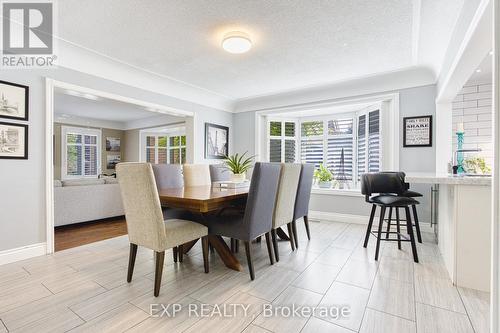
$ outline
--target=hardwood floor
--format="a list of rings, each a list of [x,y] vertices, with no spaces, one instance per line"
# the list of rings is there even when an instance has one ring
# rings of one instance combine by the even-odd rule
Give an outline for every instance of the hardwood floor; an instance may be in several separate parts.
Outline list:
[[[125,235],[127,234],[126,221],[122,216],[118,218],[115,218],[77,224],[57,227],[55,229],[55,251],[59,251],[76,247],[116,237]]]
[[[242,249],[235,255],[244,263],[242,273],[227,269],[216,254],[210,254],[210,273],[205,275],[200,241],[185,255],[183,263],[174,263],[171,250],[166,251],[160,296],[153,298],[154,264],[153,251],[139,247],[132,282],[126,283],[129,245],[127,236],[122,236],[35,258],[0,266],[0,332],[223,332],[266,333],[272,332],[309,333],[335,332],[388,333],[412,332],[423,333],[463,332],[488,333],[488,294],[454,287],[445,275],[443,263],[432,235],[423,233],[424,243],[418,245],[420,263],[413,263],[410,247],[405,243],[400,251],[394,242],[381,244],[379,263],[374,261],[374,238],[370,239],[368,249],[361,247],[366,226],[340,223],[310,222],[312,238],[309,242],[302,223],[298,223],[299,249],[292,253],[286,241],[279,247],[280,262],[270,265],[265,242],[251,244],[255,270],[255,280],[251,282],[246,265],[245,253]],[[332,312],[308,314],[296,317],[272,316],[264,315],[263,306],[269,304],[275,309],[293,304],[314,307],[348,307],[350,311],[347,317],[336,317]],[[238,311],[226,317],[217,316],[208,317],[199,312],[190,313],[190,307],[204,306],[211,312],[216,306],[246,305],[247,312]],[[163,309],[160,305],[168,306],[173,304],[181,304],[181,311],[174,316],[159,316]]]

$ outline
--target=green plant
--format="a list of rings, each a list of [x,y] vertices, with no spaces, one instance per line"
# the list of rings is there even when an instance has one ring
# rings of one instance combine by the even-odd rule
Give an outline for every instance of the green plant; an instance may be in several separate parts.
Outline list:
[[[481,157],[470,157],[472,158],[465,159],[463,162],[463,167],[466,171],[467,173],[480,174],[487,174],[491,173],[491,169],[490,167],[486,165],[485,159]]]
[[[237,153],[233,155],[229,156],[225,156],[225,161],[224,161],[228,169],[235,174],[240,174],[244,173],[249,169],[252,167],[252,163],[253,159],[256,156],[251,156],[244,159],[247,152],[246,152],[241,155]]]
[[[322,182],[329,182],[333,180],[333,175],[327,168],[324,164],[320,164],[319,168],[314,171],[314,177],[317,181]]]

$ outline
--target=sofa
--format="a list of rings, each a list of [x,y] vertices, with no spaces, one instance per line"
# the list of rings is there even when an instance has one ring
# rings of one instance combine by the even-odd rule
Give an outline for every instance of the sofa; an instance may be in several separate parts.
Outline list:
[[[124,210],[121,197],[120,188],[116,178],[108,178],[104,179],[90,179],[54,180],[54,212],[55,226],[60,226],[120,216],[124,216]]]

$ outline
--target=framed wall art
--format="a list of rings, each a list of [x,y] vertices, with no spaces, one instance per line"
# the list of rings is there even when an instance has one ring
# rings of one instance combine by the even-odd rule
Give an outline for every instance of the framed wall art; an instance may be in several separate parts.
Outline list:
[[[205,159],[224,159],[228,154],[229,149],[228,145],[229,139],[229,128],[225,126],[218,125],[209,123],[205,123]]]
[[[0,159],[28,159],[28,125],[0,122]]]
[[[28,121],[29,95],[29,87],[23,85],[2,81],[0,81],[0,118]]]
[[[403,147],[432,147],[432,115],[427,116],[409,117],[403,118]]]

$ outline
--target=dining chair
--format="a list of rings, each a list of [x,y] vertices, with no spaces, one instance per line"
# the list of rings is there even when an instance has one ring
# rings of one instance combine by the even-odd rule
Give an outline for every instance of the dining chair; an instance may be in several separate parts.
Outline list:
[[[293,163],[281,163],[281,170],[279,178],[279,183],[274,214],[273,215],[273,224],[271,233],[276,261],[279,261],[279,254],[276,229],[280,228],[286,224],[287,226],[292,251],[295,251],[295,245],[292,224],[294,213],[294,209],[299,181],[302,165]]]
[[[221,163],[219,164],[213,164],[209,165],[211,182],[225,181],[229,181],[231,178],[231,173],[228,169],[225,164]]]
[[[128,268],[127,281],[131,283],[138,245],[154,250],[156,266],[155,270],[154,293],[155,297],[159,295],[164,261],[165,250],[176,247],[193,240],[202,238],[202,244],[205,274],[209,272],[208,259],[208,230],[206,226],[187,220],[176,219],[164,220],[152,166],[148,163],[119,163],[116,167],[125,214],[130,246],[129,263]]]
[[[306,231],[308,239],[311,239],[309,226],[308,219],[309,203],[310,199],[313,180],[314,164],[302,164],[299,180],[296,197],[292,224],[295,243],[296,248],[298,248],[298,237],[297,233],[296,222],[299,218],[303,218]]]
[[[209,166],[208,164],[184,164],[183,167],[184,186],[188,187],[193,186],[210,186],[212,182],[211,182]]]
[[[244,213],[234,210],[229,210],[220,215],[215,215],[208,217],[204,223],[208,226],[209,235],[218,235],[240,240],[244,242],[248,266],[251,280],[254,280],[255,276],[250,245],[251,241],[265,234],[267,247],[270,263],[274,264],[272,247],[270,238],[273,216],[278,188],[279,177],[281,168],[279,164],[257,162],[254,167],[247,199],[247,204]]]

